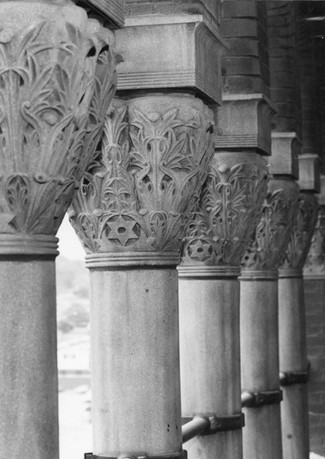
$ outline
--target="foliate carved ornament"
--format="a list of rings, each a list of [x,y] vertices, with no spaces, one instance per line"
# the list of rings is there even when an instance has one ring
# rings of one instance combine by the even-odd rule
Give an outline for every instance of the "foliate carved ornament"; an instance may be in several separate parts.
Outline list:
[[[292,230],[284,261],[280,270],[280,276],[284,277],[301,275],[303,266],[304,266],[314,232],[317,221],[318,207],[318,201],[316,197],[313,193],[304,192],[300,192],[299,197],[299,207],[297,213],[296,220]]]
[[[0,3],[0,197],[0,240],[1,252],[9,247],[11,239],[26,246],[26,241],[53,239],[97,143],[107,106],[113,94],[115,81],[114,59],[110,48],[113,42],[112,34],[101,27],[97,21],[88,19],[84,10],[62,0],[54,2],[37,2],[9,1]]]
[[[304,276],[309,277],[319,276],[324,277],[325,275],[325,206],[320,206],[319,208],[317,221],[309,250],[304,267]]]
[[[256,275],[261,271],[275,273],[282,262],[289,240],[295,216],[297,211],[299,190],[298,185],[290,179],[285,179],[271,178],[269,182],[267,195],[263,205],[263,209],[262,216],[255,230],[254,238],[247,250],[242,260],[242,274],[250,276],[255,273]]]
[[[70,212],[70,220],[82,242],[88,256],[88,263],[92,259],[101,260],[106,264],[134,263],[139,264],[178,263],[180,245],[192,211],[195,207],[203,183],[206,177],[208,164],[212,153],[212,134],[213,114],[201,101],[190,96],[154,96],[133,99],[128,101],[116,100],[113,108],[106,118],[102,148],[88,169]]]
[[[257,154],[231,153],[216,153],[210,166],[207,179],[202,191],[199,208],[189,226],[184,242],[181,268],[192,265],[217,266],[221,267],[240,266],[241,259],[251,239],[252,234],[261,214],[261,210],[267,187],[267,174],[266,161]]]

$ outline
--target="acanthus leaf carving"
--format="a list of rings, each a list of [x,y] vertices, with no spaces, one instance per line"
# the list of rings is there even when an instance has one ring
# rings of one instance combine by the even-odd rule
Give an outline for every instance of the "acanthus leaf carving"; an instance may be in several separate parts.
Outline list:
[[[97,21],[89,20],[83,10],[71,4],[20,3],[16,5],[11,2],[2,2],[0,6],[1,17],[7,20],[0,22],[0,194],[0,233],[10,233],[54,235],[58,228],[76,190],[97,144],[106,111],[114,92],[116,79],[114,58],[110,47],[113,42],[112,34],[101,27]]]
[[[199,208],[194,214],[184,241],[182,264],[186,265],[201,263],[212,266],[239,266],[244,252],[251,238],[252,233],[260,215],[262,203],[266,193],[267,179],[266,162],[257,155],[252,162],[252,156],[248,157],[244,154],[230,154],[222,155],[216,153],[209,169],[208,177],[202,191]]]
[[[283,260],[286,248],[288,244],[293,223],[297,211],[298,201],[298,187],[293,181],[281,179],[272,178],[269,183],[268,192],[263,205],[262,216],[256,228],[253,240],[248,247],[246,252],[242,260],[242,267],[251,270],[277,270]]]
[[[325,206],[321,205],[319,208],[316,226],[313,234],[309,251],[306,260],[304,267],[304,275],[325,275]]]
[[[281,267],[281,271],[290,270],[302,270],[308,253],[315,228],[317,222],[318,204],[317,198],[314,194],[306,192],[300,192],[299,197],[299,205],[295,221],[283,263]]]
[[[202,102],[191,97],[176,97],[158,96],[124,101],[116,100],[114,107],[108,115],[105,124],[102,151],[90,166],[83,180],[81,188],[73,203],[70,213],[70,220],[88,253],[133,252],[178,252],[185,228],[198,198],[212,152],[211,128],[213,123],[212,114]]]

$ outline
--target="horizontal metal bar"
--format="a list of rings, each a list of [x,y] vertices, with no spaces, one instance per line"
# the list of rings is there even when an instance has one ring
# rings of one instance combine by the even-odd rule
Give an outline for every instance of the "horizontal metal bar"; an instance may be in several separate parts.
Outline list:
[[[125,453],[118,456],[112,457],[94,455],[93,453],[85,453],[84,455],[84,459],[187,459],[187,453],[184,449],[182,452],[178,453],[164,455],[154,456],[149,456],[145,453],[137,453],[133,454],[133,453],[129,454]]]
[[[241,397],[242,403],[242,407],[256,408],[261,407],[266,405],[277,404],[282,401],[282,390],[275,390],[273,391],[268,391],[252,392],[244,391]]]
[[[219,432],[225,431],[236,430],[241,429],[245,425],[244,416],[243,412],[236,414],[224,416],[218,416],[209,414],[205,415],[197,415],[191,420],[182,425],[182,433],[183,443],[184,443],[198,435],[202,435],[202,436],[215,434]],[[184,419],[190,419],[189,417]]]
[[[183,443],[184,443],[190,440],[196,436],[201,434],[205,431],[209,430],[210,426],[210,422],[208,418],[199,416],[194,416],[194,418],[190,421],[185,423],[182,427],[182,435]]]
[[[289,386],[297,384],[305,384],[308,382],[309,378],[309,372],[307,371],[298,371],[292,372],[294,371],[290,371],[286,372],[280,372],[280,385],[283,386]]]

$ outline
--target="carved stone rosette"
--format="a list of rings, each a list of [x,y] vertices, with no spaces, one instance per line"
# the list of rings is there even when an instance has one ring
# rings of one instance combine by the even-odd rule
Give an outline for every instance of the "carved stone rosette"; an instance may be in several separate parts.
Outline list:
[[[220,267],[221,272],[223,268],[238,267],[248,245],[255,227],[260,217],[262,205],[267,189],[267,174],[266,161],[257,154],[252,153],[248,155],[244,153],[221,153],[217,152],[214,156],[209,168],[208,176],[202,191],[199,206],[199,210],[195,212],[184,240],[182,261],[180,268],[191,266],[196,270],[199,266],[212,267]]]
[[[275,276],[277,270],[282,263],[289,240],[298,205],[299,186],[290,179],[276,178],[271,178],[269,182],[267,195],[263,207],[262,217],[256,228],[253,242],[249,246],[242,260],[242,275],[251,277],[253,275],[266,277],[269,273],[271,277]]]
[[[307,257],[317,221],[318,208],[319,208],[317,197],[312,193],[304,192],[300,192],[299,199],[299,208],[297,212],[296,222],[295,222],[287,250],[285,254],[284,261],[279,272],[280,277],[300,277],[302,274],[302,270]]]
[[[115,100],[113,107],[106,118],[102,148],[97,154],[84,177],[81,187],[72,205],[70,212],[70,220],[85,248],[89,267],[94,263],[98,265],[140,264],[177,264],[179,257],[179,248],[191,214],[196,205],[202,185],[206,177],[208,164],[212,153],[212,134],[213,118],[212,113],[201,101],[190,96],[161,96],[157,95],[131,99],[127,101]]]
[[[319,207],[317,220],[309,251],[306,260],[304,267],[304,277],[312,277],[317,276],[325,277],[325,206],[323,205]]]
[[[56,254],[56,232],[76,190],[98,141],[105,113],[115,86],[115,64],[111,49],[113,34],[102,28],[96,20],[88,20],[85,11],[69,2],[61,0],[54,2],[5,1],[0,3],[0,204],[0,253],[21,253]]]

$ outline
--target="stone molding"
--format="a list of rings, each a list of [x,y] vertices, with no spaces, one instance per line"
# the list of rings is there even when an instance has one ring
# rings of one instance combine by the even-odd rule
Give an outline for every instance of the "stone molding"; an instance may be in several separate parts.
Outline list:
[[[187,15],[155,16],[150,15],[143,17],[131,17],[126,20],[126,27],[122,30],[116,30],[116,43],[117,51],[123,60],[118,67],[118,90],[125,91],[174,88],[173,90],[186,88],[187,91],[191,90],[195,93],[199,92],[202,98],[220,104],[222,99],[221,86],[221,55],[224,44],[218,30],[211,29],[202,15]]]
[[[88,19],[84,10],[64,1],[52,3],[46,2],[7,1],[0,3],[0,17],[5,19],[0,24],[0,198],[1,203],[0,224],[0,254],[18,254],[43,253],[56,254],[56,232],[78,186],[95,146],[103,124],[103,114],[106,110],[115,87],[115,65],[112,53],[113,37],[111,32],[102,28],[97,21]]]
[[[312,154],[308,153],[299,155],[299,186],[302,191],[309,191],[317,193],[320,192],[320,173],[319,171],[320,167],[319,162],[319,158],[317,154]]]
[[[85,3],[85,5],[96,11],[98,11],[114,24],[118,27],[123,27],[124,23],[125,11],[125,0],[84,0],[80,1],[78,0],[74,0],[83,7]]]
[[[300,192],[298,204],[298,210],[296,216],[295,222],[292,229],[289,242],[283,263],[279,271],[279,277],[301,277],[303,268],[310,246],[317,220],[318,206],[318,202],[316,197],[314,194],[306,192]]]
[[[263,277],[263,271],[276,271],[281,264],[288,244],[294,219],[298,206],[298,197],[299,189],[296,183],[289,179],[277,178],[270,178],[267,196],[264,202],[262,217],[256,228],[253,242],[249,246],[242,260],[242,274],[245,276],[251,276],[256,277],[260,270]]]
[[[98,152],[84,177],[82,184],[70,211],[70,220],[83,244],[89,259],[89,266],[148,265],[176,265],[179,259],[179,250],[191,213],[196,205],[212,154],[212,137],[213,113],[199,100],[191,96],[150,96],[131,99],[126,101],[115,100],[113,108],[106,117],[102,150]]]
[[[319,207],[317,221],[309,250],[304,267],[304,278],[325,278],[325,206],[323,205]]]
[[[261,214],[261,210],[267,187],[267,162],[257,154],[231,153],[220,153],[216,152],[209,167],[208,176],[202,191],[198,210],[194,213],[183,243],[183,255],[180,268],[184,273],[189,265],[198,270],[201,266],[217,268],[218,272],[224,271],[230,275],[239,268],[241,259],[251,239],[252,234]],[[206,270],[208,276],[209,270]]]
[[[262,154],[267,155],[271,155],[271,121],[274,111],[270,101],[263,94],[238,94],[234,95],[223,95],[223,107],[219,107],[217,115],[218,121],[218,130],[215,139],[215,148],[219,150],[240,148],[243,150],[254,149]]]
[[[299,179],[299,165],[298,156],[300,151],[301,143],[295,132],[272,132],[272,155],[270,158],[270,173],[274,175],[290,175],[294,179]]]

